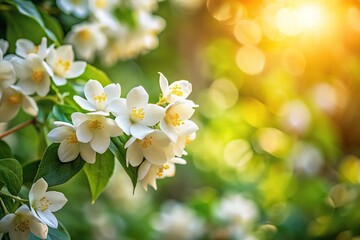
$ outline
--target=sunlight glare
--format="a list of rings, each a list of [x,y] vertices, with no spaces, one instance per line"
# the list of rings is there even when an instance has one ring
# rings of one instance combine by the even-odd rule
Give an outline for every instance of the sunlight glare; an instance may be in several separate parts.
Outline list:
[[[324,21],[324,13],[323,9],[320,5],[312,3],[308,3],[298,7],[297,13],[298,23],[301,28],[305,30],[306,29],[317,29],[322,26],[322,25]]]

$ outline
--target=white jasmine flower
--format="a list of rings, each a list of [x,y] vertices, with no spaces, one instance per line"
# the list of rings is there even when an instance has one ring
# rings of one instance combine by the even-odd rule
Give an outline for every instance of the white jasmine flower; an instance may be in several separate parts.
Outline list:
[[[223,221],[243,227],[247,227],[247,225],[252,224],[258,217],[258,211],[257,207],[253,201],[244,197],[240,194],[230,194],[222,199],[218,205],[214,209],[216,217]]]
[[[130,3],[134,9],[144,10],[145,11],[150,12],[155,11],[158,6],[158,0],[131,0]]]
[[[13,213],[8,214],[0,220],[0,233],[4,233],[9,232],[10,239],[15,240],[25,240],[29,239],[30,233],[31,231],[35,235],[41,239],[46,239],[48,232],[48,227],[32,214],[27,205],[23,204]]]
[[[126,158],[126,162],[128,166],[129,162],[133,167],[140,165],[144,158],[152,164],[161,165],[167,162],[167,160],[171,158],[171,153],[169,148],[166,148],[169,146],[170,142],[169,138],[165,134],[159,130],[155,130],[146,136],[141,140],[134,137],[130,138],[125,145],[125,149],[127,149]]]
[[[183,101],[179,102],[175,102],[168,105],[165,109],[165,116],[160,122],[160,129],[170,138],[172,142],[177,142],[178,136],[182,135],[186,135],[190,134],[198,129],[197,125],[189,119],[193,115],[194,111],[193,107],[197,106],[190,101]]]
[[[107,39],[104,33],[102,32],[99,24],[89,23],[82,23],[73,26],[71,30],[66,37],[66,41],[74,46],[75,51],[78,57],[89,61],[93,60],[95,55],[96,51],[104,48],[107,42]]]
[[[76,112],[71,115],[72,121],[76,129],[76,133],[77,139],[81,142],[86,143],[90,143],[91,148],[95,151],[102,154],[107,150],[110,144],[110,137],[118,136],[122,134],[122,131],[117,125],[113,119],[107,118],[103,115],[107,113],[100,112],[92,113],[85,114]]]
[[[53,123],[58,127],[51,130],[48,134],[48,138],[52,141],[60,144],[58,151],[59,160],[62,162],[69,162],[75,160],[80,153],[81,158],[87,162],[93,164],[96,160],[96,153],[91,147],[89,143],[83,143],[78,141],[76,134],[76,130],[74,126],[68,123],[64,122],[57,121]]]
[[[56,3],[59,8],[64,12],[67,14],[72,14],[77,17],[82,18],[86,17],[88,14],[89,9],[88,8],[88,1],[86,0],[57,0]]]
[[[178,136],[177,140],[175,143],[171,142],[171,144],[170,144],[173,150],[173,152],[176,157],[180,157],[183,155],[187,155],[187,152],[184,150],[186,146],[190,144],[196,137],[196,133],[194,128],[194,132],[190,133],[190,134]]]
[[[44,60],[48,52],[47,45],[47,39],[44,37],[43,37],[40,44],[38,45],[36,45],[31,41],[27,39],[18,39],[16,42],[16,54],[21,57],[23,58],[27,58],[29,54],[35,54],[39,56],[42,60]]]
[[[89,7],[93,14],[99,11],[103,11],[108,12],[115,8],[118,3],[119,5],[119,1],[117,0],[89,0]]]
[[[26,95],[19,87],[15,86],[10,86],[12,87],[7,88],[3,91],[3,95],[1,96],[0,105],[0,122],[6,122],[12,119],[16,116],[19,111],[21,107],[25,112],[31,116],[36,116],[38,112],[38,108],[34,99]]]
[[[29,192],[29,200],[31,211],[35,217],[36,216],[43,222],[50,227],[54,228],[58,228],[58,222],[56,218],[52,212],[56,212],[60,209],[66,204],[67,200],[63,193],[55,191],[47,191],[48,185],[46,181],[42,178],[34,183],[31,188]]]
[[[27,94],[32,94],[36,92],[39,96],[46,96],[50,89],[50,77],[48,73],[51,70],[41,58],[37,55],[33,54],[29,54],[26,59],[17,58],[13,58],[12,61],[13,65],[18,77],[19,81],[17,85],[22,88],[23,91]]]
[[[176,81],[169,85],[168,82],[167,78],[161,73],[159,73],[160,75],[159,81],[161,90],[162,92],[162,97],[161,102],[174,103],[172,102],[184,100],[189,96],[192,91],[192,84],[185,80]]]
[[[124,99],[113,100],[111,107],[111,111],[116,117],[115,121],[122,130],[128,135],[132,134],[135,138],[142,139],[150,133],[155,131],[148,126],[153,126],[159,122],[163,118],[164,114],[164,108],[161,107],[154,104],[148,104],[149,96],[143,87],[139,86],[132,89],[128,94],[126,100]]]
[[[205,231],[205,224],[204,220],[196,215],[196,213],[185,205],[176,202],[170,201],[172,202],[167,202],[162,206],[160,214],[155,216],[152,222],[153,228],[158,231],[161,235],[160,239],[167,239],[188,240],[199,239]]]
[[[74,96],[74,100],[85,110],[92,111],[103,111],[107,113],[110,111],[108,108],[111,103],[113,99],[120,99],[121,88],[120,84],[110,84],[103,88],[101,84],[96,80],[91,79],[84,85],[84,93],[86,99],[79,96]]]
[[[13,84],[15,83],[16,79],[15,72],[12,64],[8,61],[3,59],[4,56],[8,48],[8,42],[2,39],[0,39],[0,97],[4,89],[9,87]]]
[[[71,45],[64,45],[55,49],[51,49],[46,59],[47,63],[49,64],[53,71],[49,73],[53,80],[56,85],[62,85],[66,84],[66,78],[74,78],[80,75],[84,72],[86,66],[86,62],[82,61],[74,61],[74,54],[73,49]]]

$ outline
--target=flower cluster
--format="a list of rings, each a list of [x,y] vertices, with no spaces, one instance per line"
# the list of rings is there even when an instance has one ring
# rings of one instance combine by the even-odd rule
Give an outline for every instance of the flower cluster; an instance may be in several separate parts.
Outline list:
[[[66,84],[68,78],[73,78],[82,74],[87,64],[82,61],[74,61],[74,53],[71,45],[64,45],[56,48],[52,45],[48,47],[46,38],[42,38],[41,44],[37,45],[26,39],[19,39],[16,43],[16,55],[11,54],[4,57],[8,47],[8,42],[0,39],[0,122],[4,122],[9,121],[15,117],[21,108],[31,116],[36,116],[38,112],[38,107],[32,95],[36,94],[41,97],[45,96],[50,92],[51,78],[55,85],[62,85]]]
[[[155,48],[158,46],[157,34],[163,30],[165,26],[165,21],[161,18],[150,13],[157,7],[157,0],[147,0],[149,1],[137,0],[124,1],[120,0],[83,0],[77,1],[61,0],[57,0],[58,7],[68,14],[72,14],[79,18],[88,17],[88,20],[73,26],[71,30],[66,37],[66,41],[74,46],[77,56],[88,61],[93,60],[97,52],[104,63],[109,65],[114,63],[120,59],[128,59]]]
[[[168,80],[160,72],[160,86],[162,93],[160,100],[157,104],[149,104],[149,95],[142,86],[136,87],[129,91],[126,98],[121,98],[121,88],[119,84],[111,84],[104,87],[96,80],[89,80],[84,87],[85,98],[74,95],[74,99],[87,113],[74,112],[71,116],[72,124],[64,122],[54,122],[57,127],[49,132],[48,137],[54,142],[60,143],[58,154],[60,161],[67,162],[74,160],[79,154],[87,163],[94,163],[96,159],[96,153],[102,154],[109,148],[111,137],[116,137],[125,133],[129,138],[125,145],[127,166],[138,167],[138,180],[146,190],[149,184],[156,189],[156,179],[175,175],[175,164],[186,164],[185,160],[181,158],[186,153],[184,149],[195,137],[195,133],[198,129],[197,125],[190,119],[197,105],[187,98],[192,90],[191,84],[184,80],[177,81],[169,85]]]
[[[1,239],[3,234],[9,232],[10,239],[29,239],[30,231],[39,238],[46,239],[48,234],[48,226],[52,228],[58,228],[58,221],[52,212],[55,212],[59,210],[66,204],[67,200],[63,193],[55,191],[47,191],[48,185],[46,181],[42,178],[33,183],[29,193],[29,202],[30,208],[25,204],[21,205],[14,213],[9,213],[0,220],[0,237]]]

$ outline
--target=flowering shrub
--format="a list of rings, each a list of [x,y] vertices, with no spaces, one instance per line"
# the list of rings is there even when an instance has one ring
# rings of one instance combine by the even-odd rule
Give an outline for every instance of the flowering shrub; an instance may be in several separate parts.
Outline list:
[[[0,139],[24,127],[32,125],[38,130],[41,140],[45,145],[40,153],[42,157],[23,166],[19,162],[8,144],[0,140],[0,199],[1,206],[0,235],[11,239],[47,239],[71,239],[53,213],[61,209],[68,202],[64,194],[54,191],[47,191],[47,188],[65,183],[83,169],[88,179],[93,203],[102,193],[113,173],[116,159],[120,162],[135,188],[138,182],[146,191],[150,184],[155,190],[157,179],[173,176],[175,172],[175,164],[186,164],[182,157],[186,154],[185,147],[194,139],[198,126],[190,119],[198,105],[187,99],[192,90],[191,83],[184,80],[176,81],[170,84],[164,75],[160,73],[159,83],[161,91],[158,103],[149,103],[149,95],[142,86],[133,88],[122,98],[121,84],[112,82],[103,72],[84,61],[77,61],[75,56],[87,61],[94,60],[96,53],[105,64],[111,64],[118,60],[133,57],[157,46],[156,34],[164,28],[164,22],[161,18],[152,16],[151,11],[156,8],[156,1],[99,1],[95,0],[83,1],[56,0],[56,6],[50,3],[37,6],[30,1],[1,1],[2,16],[6,19],[6,40],[0,40],[0,122],[12,123],[21,111],[27,115],[26,121],[0,134]],[[73,25],[63,41],[63,31],[58,21],[48,13],[55,10],[74,15],[80,22]],[[28,194],[25,186],[31,186]],[[8,48],[11,53],[6,55]]]

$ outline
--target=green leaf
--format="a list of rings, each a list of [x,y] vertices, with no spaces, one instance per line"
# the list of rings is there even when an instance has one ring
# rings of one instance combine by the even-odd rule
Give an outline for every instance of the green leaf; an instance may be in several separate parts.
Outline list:
[[[71,122],[71,114],[77,111],[73,107],[66,105],[58,105],[58,104],[54,106],[52,112],[55,119],[59,121],[67,122]]]
[[[115,164],[114,156],[109,149],[103,154],[97,154],[96,157],[96,162],[93,164],[86,163],[84,167],[85,174],[86,174],[88,179],[92,195],[92,202],[94,203],[98,197],[103,191],[107,185],[109,180],[113,173]]]
[[[57,38],[60,42],[61,43],[63,39],[64,35],[63,30],[58,20],[53,17],[50,15],[43,12],[40,12],[41,15],[47,28],[53,32],[56,36]]]
[[[49,186],[53,186],[61,184],[66,182],[78,173],[83,167],[85,162],[80,155],[73,161],[67,163],[63,163],[59,160],[58,156],[58,152],[59,144],[53,143],[47,148],[44,154],[39,166],[38,171],[34,180],[35,181],[43,177],[47,182]]]
[[[7,0],[8,3],[16,7],[19,12],[23,15],[28,17],[32,19],[43,29],[46,34],[54,43],[58,45],[59,43],[58,39],[57,38],[54,33],[47,28],[39,12],[36,7],[31,1],[17,0]],[[31,31],[34,29],[28,29]]]
[[[5,142],[1,140],[0,141],[0,159],[7,158],[13,158],[13,154],[11,149],[9,145]]]
[[[48,229],[48,233],[47,240],[69,240],[71,239],[69,234],[63,225],[59,222],[58,228],[57,229],[49,227]],[[32,233],[31,232],[29,239],[30,240],[40,240],[40,238],[39,238]]]
[[[109,78],[104,72],[89,64],[87,64],[87,65],[84,72],[78,77],[76,78],[78,79],[82,79],[86,81],[87,81],[90,79],[98,80],[103,86],[105,86],[112,83],[112,82]]]
[[[133,185],[134,190],[135,189],[137,182],[138,168],[133,167],[129,165],[130,166],[126,166],[126,151],[124,148],[124,143],[122,143],[126,141],[124,141],[119,140],[122,138],[118,137],[112,137],[111,140],[110,146],[109,148],[111,151],[121,164],[125,171],[127,173],[131,180]]]
[[[17,160],[10,158],[6,158],[4,159],[0,159],[0,181],[4,183],[5,183],[6,186],[9,192],[14,195],[17,195],[19,192],[23,182],[23,175],[22,168],[20,164]]]
[[[33,183],[38,169],[41,161],[39,160],[35,161],[33,161],[25,164],[23,167],[23,182],[26,183]]]

